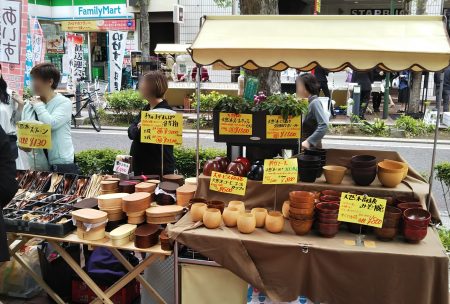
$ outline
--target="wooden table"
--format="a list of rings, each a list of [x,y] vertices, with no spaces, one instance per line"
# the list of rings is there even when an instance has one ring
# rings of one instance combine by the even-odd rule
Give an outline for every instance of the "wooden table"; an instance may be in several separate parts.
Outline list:
[[[112,304],[111,297],[131,281],[136,278],[148,292],[156,299],[158,303],[167,303],[159,294],[144,278],[141,274],[145,269],[159,258],[164,258],[171,255],[173,251],[168,251],[162,250],[159,244],[147,249],[136,248],[132,241],[122,246],[116,246],[107,238],[97,241],[89,241],[78,238],[76,234],[70,234],[64,237],[54,237],[39,235],[20,233],[8,233],[8,239],[10,243],[9,249],[11,255],[37,282],[53,299],[57,303],[65,303],[46,283],[39,274],[37,274],[17,252],[29,240],[33,238],[39,238],[48,242],[96,295],[98,296],[92,303],[105,303]],[[76,244],[81,244],[96,247],[101,247],[108,248],[111,252],[122,264],[129,272],[105,291],[102,291],[98,285],[94,282],[78,264],[60,245],[61,242]],[[123,250],[146,253],[147,257],[134,267],[123,257],[119,250]]]

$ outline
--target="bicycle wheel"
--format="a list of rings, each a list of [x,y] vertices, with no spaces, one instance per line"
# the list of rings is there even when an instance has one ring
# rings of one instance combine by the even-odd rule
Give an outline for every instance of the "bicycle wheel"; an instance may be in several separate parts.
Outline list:
[[[72,114],[72,124],[74,128],[77,128],[77,124],[75,116]]]
[[[100,120],[97,110],[95,106],[91,104],[89,104],[88,108],[88,112],[91,123],[94,128],[97,132],[99,132],[101,131],[101,127]]]

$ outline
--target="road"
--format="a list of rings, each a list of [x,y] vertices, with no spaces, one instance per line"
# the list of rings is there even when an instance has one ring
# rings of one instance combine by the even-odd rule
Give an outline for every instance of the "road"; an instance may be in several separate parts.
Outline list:
[[[401,155],[419,172],[429,175],[431,165],[432,145],[425,143],[412,143],[394,142],[372,141],[356,141],[329,139],[325,139],[323,143],[326,148],[353,149],[360,149],[391,150],[396,151]],[[113,148],[128,151],[131,143],[125,131],[110,131],[106,130],[99,133],[89,130],[72,130],[73,138],[76,152],[87,149]],[[214,142],[212,134],[201,134],[200,139],[200,146],[203,148],[211,147],[225,149],[225,144]],[[437,158],[437,162],[450,161],[450,145],[438,145]],[[438,201],[439,206],[441,210],[446,209],[443,200],[441,187],[439,182],[434,183],[433,191]],[[183,146],[190,147],[195,147],[196,135],[191,133],[185,133],[183,136]]]

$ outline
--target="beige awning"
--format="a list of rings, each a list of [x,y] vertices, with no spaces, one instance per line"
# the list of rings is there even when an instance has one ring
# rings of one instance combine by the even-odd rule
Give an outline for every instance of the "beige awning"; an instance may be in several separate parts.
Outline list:
[[[168,54],[177,54],[175,55],[182,54],[188,54],[187,50],[190,46],[190,44],[157,44],[155,50],[153,51],[157,54],[163,54],[161,55]]]
[[[291,67],[309,71],[318,64],[329,70],[339,70],[348,66],[360,70],[366,70],[378,66],[385,70],[400,71],[405,69],[436,71],[444,69],[450,62],[450,45],[442,16],[283,16],[207,16],[199,33],[190,49],[193,61],[204,66],[219,62],[229,67],[243,66],[248,69],[255,69],[259,67],[269,67],[275,70],[282,70]]]

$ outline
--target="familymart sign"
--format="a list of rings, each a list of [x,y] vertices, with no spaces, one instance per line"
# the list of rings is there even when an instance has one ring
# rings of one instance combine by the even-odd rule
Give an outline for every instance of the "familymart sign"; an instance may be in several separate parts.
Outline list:
[[[126,14],[126,5],[120,4],[116,4],[112,5],[93,5],[77,6],[76,8],[75,17],[81,19],[102,18],[115,18],[120,17]]]

